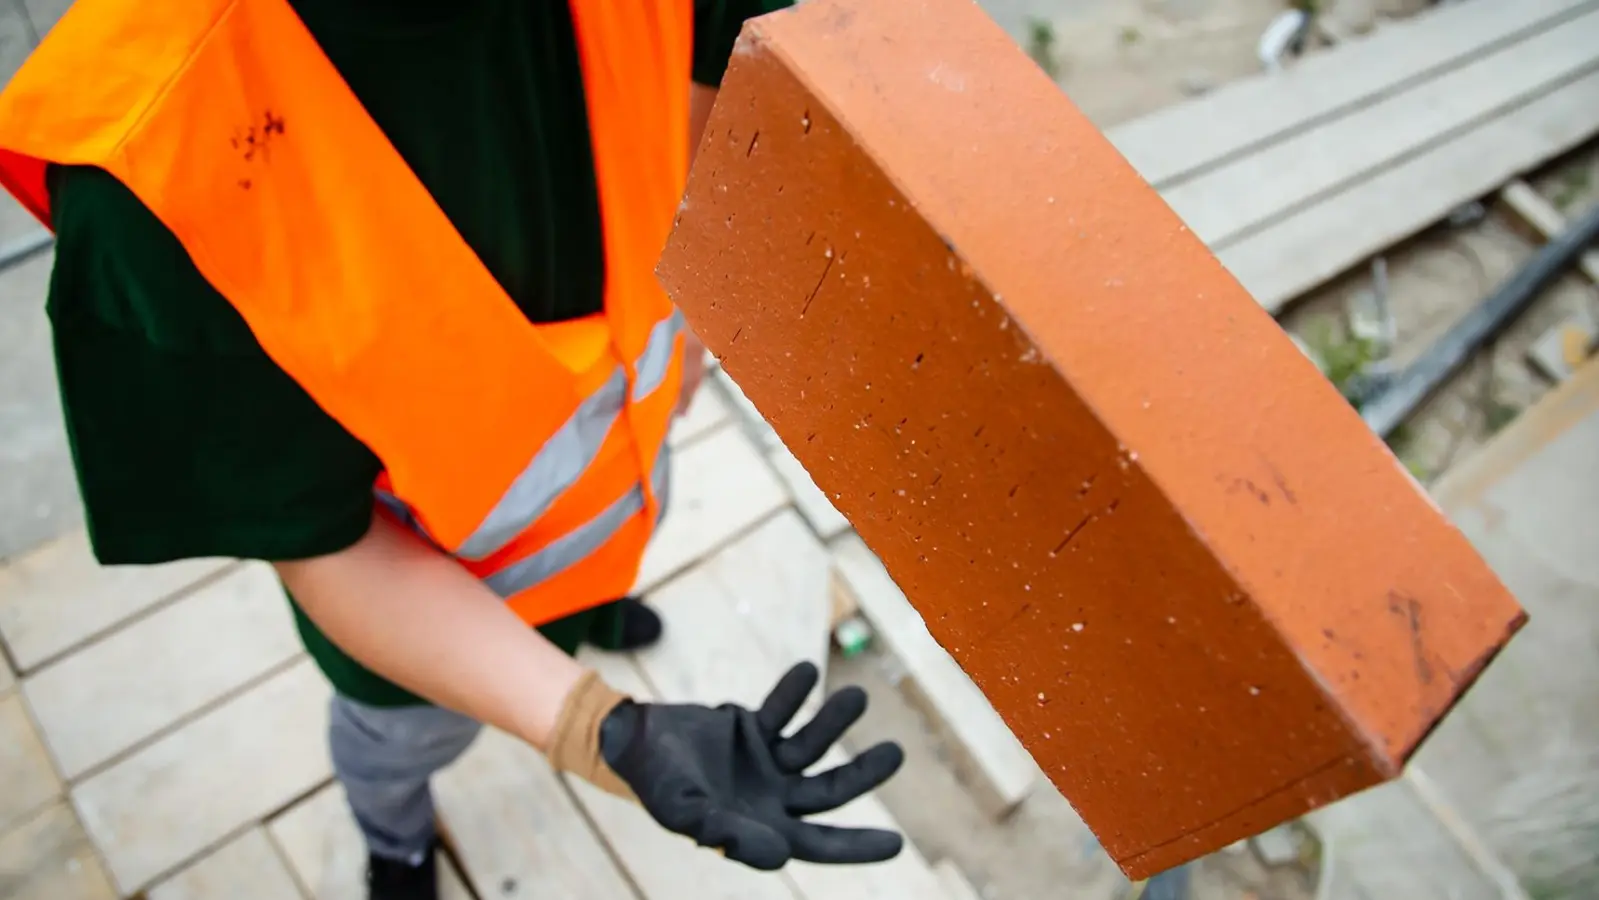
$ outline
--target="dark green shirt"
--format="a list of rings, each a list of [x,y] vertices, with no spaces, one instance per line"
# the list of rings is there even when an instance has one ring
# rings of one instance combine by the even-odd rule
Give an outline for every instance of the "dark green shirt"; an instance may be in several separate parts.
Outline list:
[[[202,278],[175,237],[122,185],[97,168],[57,167],[49,174],[57,249],[48,302],[63,406],[92,544],[103,564],[156,563],[189,557],[220,556],[281,560],[335,553],[359,540],[369,524],[379,461],[267,357],[235,309]],[[604,268],[600,218],[578,51],[567,2],[540,0],[290,0],[331,61],[456,228],[531,321],[546,323],[590,314],[602,309]],[[696,0],[693,79],[717,85],[743,20],[791,0]],[[368,672],[331,644],[296,608],[303,638],[338,691],[377,705],[414,702],[412,695]],[[600,611],[540,629],[570,653],[596,626]],[[425,297],[416,302],[449,303],[449,297]]]

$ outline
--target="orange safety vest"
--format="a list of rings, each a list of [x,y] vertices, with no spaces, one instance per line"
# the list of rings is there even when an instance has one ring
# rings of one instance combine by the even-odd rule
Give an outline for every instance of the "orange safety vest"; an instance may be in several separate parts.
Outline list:
[[[50,220],[46,164],[97,165],[120,180],[177,236],[204,277],[237,308],[268,355],[381,460],[385,470],[375,489],[391,510],[488,584],[528,623],[541,624],[627,594],[659,514],[666,482],[664,441],[681,380],[682,320],[653,278],[653,266],[669,232],[687,173],[692,0],[643,3],[570,0],[582,65],[604,231],[604,314],[562,323],[531,325],[464,241],[358,101],[285,0],[77,0],[0,95],[0,182],[48,227]]]

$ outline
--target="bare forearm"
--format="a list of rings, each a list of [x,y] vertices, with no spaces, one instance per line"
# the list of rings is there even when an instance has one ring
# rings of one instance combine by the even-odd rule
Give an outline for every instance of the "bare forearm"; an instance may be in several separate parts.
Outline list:
[[[359,543],[339,553],[308,560],[276,563],[274,568],[310,618],[343,650],[376,673],[436,703],[518,735],[541,750],[547,749],[562,703],[584,669],[536,631],[526,626],[489,590],[454,561],[438,552],[381,514]]]

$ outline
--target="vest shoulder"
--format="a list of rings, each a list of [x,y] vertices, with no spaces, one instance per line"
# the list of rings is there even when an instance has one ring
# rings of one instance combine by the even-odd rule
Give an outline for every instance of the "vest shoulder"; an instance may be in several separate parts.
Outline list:
[[[141,115],[183,68],[223,16],[244,0],[186,0],[182,3],[149,4],[146,0],[77,0],[38,45],[0,95],[0,146],[53,161],[94,162],[96,153],[108,151],[137,124]]]

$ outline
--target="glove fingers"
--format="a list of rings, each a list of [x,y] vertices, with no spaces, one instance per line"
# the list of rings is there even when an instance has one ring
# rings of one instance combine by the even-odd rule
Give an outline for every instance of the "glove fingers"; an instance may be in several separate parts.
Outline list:
[[[903,837],[897,832],[875,829],[841,828],[796,820],[788,830],[793,859],[808,862],[830,864],[855,864],[880,862],[896,857],[903,847]]]
[[[867,708],[867,694],[857,686],[848,686],[830,695],[814,718],[790,737],[779,742],[773,750],[773,756],[778,766],[786,773],[798,773],[819,761],[826,753],[861,716]]]
[[[819,674],[815,665],[809,662],[801,662],[790,669],[779,681],[757,712],[757,720],[762,731],[768,738],[776,738],[799,711],[806,698],[819,680]]]
[[[695,838],[700,845],[720,849],[725,857],[757,869],[768,871],[779,869],[789,861],[791,854],[789,843],[778,831],[759,821],[720,808],[710,811]]]
[[[904,760],[904,753],[900,746],[890,741],[872,747],[847,763],[817,774],[800,779],[791,786],[785,799],[785,806],[792,815],[805,815],[832,810],[874,789],[898,771]]]

